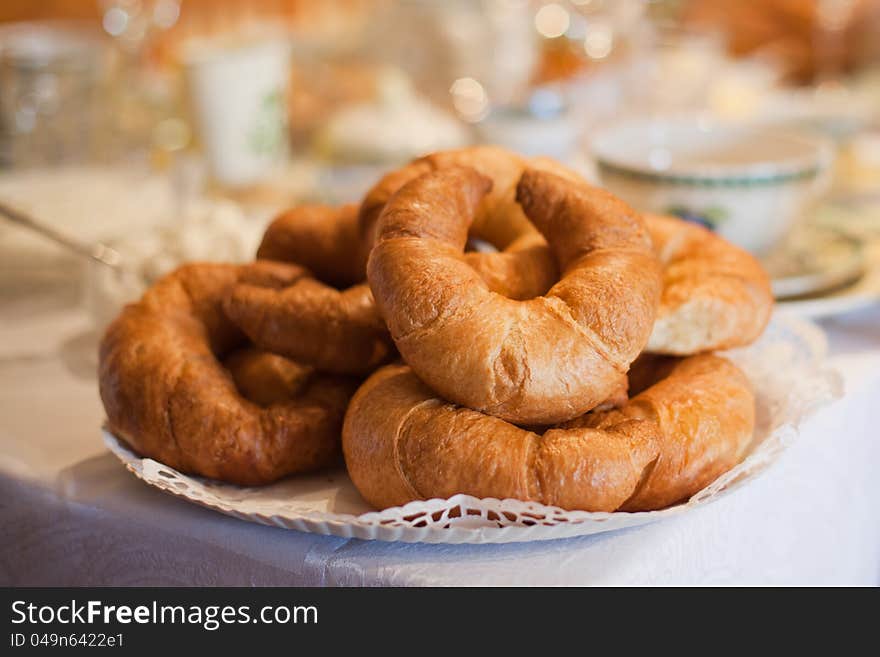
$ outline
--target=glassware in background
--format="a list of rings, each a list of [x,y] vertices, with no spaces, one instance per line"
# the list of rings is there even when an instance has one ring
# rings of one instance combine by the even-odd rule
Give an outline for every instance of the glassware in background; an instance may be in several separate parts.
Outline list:
[[[533,25],[533,9],[528,1],[520,0],[484,0],[480,3],[469,3],[465,0],[447,4],[445,18],[439,24],[453,54],[450,72],[453,82],[466,78],[477,80],[484,88],[489,104],[502,105],[523,100],[528,91],[538,59],[538,40]]]
[[[294,148],[304,150],[310,148],[317,132],[332,113],[349,105],[367,101],[375,95],[377,83],[376,76],[378,65],[371,53],[371,48],[366,39],[367,16],[360,14],[355,16],[347,15],[341,25],[332,30],[296,29],[292,35],[292,75],[289,113],[292,144]]]
[[[729,55],[726,48],[726,36],[716,23],[689,23],[686,10],[694,3],[677,0],[655,0],[616,4],[590,0],[577,5],[584,10],[579,14],[592,28],[581,26],[576,31],[583,36],[584,50],[592,53],[592,64],[586,68],[571,91],[574,104],[587,114],[591,128],[623,114],[665,114],[686,111],[705,111],[724,118],[743,119],[755,116],[760,110],[766,96],[780,81],[780,69],[772,59],[758,55],[736,59]]]
[[[649,3],[644,0],[570,0],[576,12],[567,35],[576,41],[590,62],[599,63],[615,55],[625,54],[633,48],[633,39],[643,25]]]
[[[115,38],[123,63],[118,72],[113,103],[121,151],[129,161],[147,161],[153,168],[167,172],[175,203],[174,213],[182,222],[195,198],[206,192],[206,181],[213,183],[211,193],[234,196],[263,179],[276,164],[285,162],[289,135],[287,128],[287,89],[289,81],[289,55],[283,29],[280,2],[222,2],[166,0],[99,0],[104,30]]]
[[[431,151],[463,147],[469,140],[470,136],[460,121],[450,113],[431,103],[415,89],[410,79],[398,67],[387,67],[376,74],[376,89],[371,98],[362,102],[352,103],[333,112],[319,130],[315,144],[316,155],[343,164],[397,165]]]
[[[858,0],[815,0],[815,22],[813,38],[813,45],[815,64],[814,83],[807,96],[798,105],[803,112],[802,123],[804,128],[827,133],[836,140],[844,157],[839,160],[838,182],[846,184],[846,179],[841,175],[845,170],[843,163],[848,159],[851,163],[857,161],[856,155],[858,151],[846,147],[866,126],[872,113],[869,109],[865,112],[864,98],[859,98],[846,74],[847,52],[847,30],[854,18]]]
[[[356,201],[383,172],[429,151],[463,146],[472,140],[471,132],[455,113],[449,90],[455,79],[453,60],[464,56],[451,41],[446,26],[448,12],[455,13],[460,28],[469,35],[481,25],[471,25],[467,16],[481,15],[483,2],[464,3],[465,15],[458,11],[460,3],[400,2],[341,2],[322,4],[322,11],[305,25],[301,19],[294,20],[291,31],[294,51],[290,114],[292,142],[296,153],[309,158],[318,167],[318,200],[325,202]]]
[[[420,0],[406,3],[391,3],[374,23],[368,42],[375,44],[378,59],[386,65],[400,67],[412,80],[416,89],[439,107],[449,108],[451,103],[462,118],[468,121],[478,121],[486,115],[490,104],[503,104],[522,99],[527,94],[538,55],[538,36],[533,26],[534,8],[528,0],[453,0],[441,3]]]
[[[568,108],[562,113],[548,113],[542,109],[537,115],[542,120],[535,126],[541,130],[550,129],[559,139],[568,131],[573,151],[567,158],[558,152],[551,153],[556,157],[561,157],[577,168],[589,169],[589,165],[583,161],[584,153],[580,148],[582,139],[592,131],[594,127],[626,110],[627,75],[645,19],[646,0],[560,0],[553,2],[535,2],[532,29],[540,39],[540,57],[532,77],[532,90],[536,98],[549,98],[554,94],[560,97],[559,107]],[[535,104],[529,100],[529,112]]]
[[[705,105],[710,92],[711,85],[725,61],[723,43],[719,35],[705,30],[690,29],[675,21],[663,21],[651,25],[643,31],[643,38],[627,75],[626,90],[627,103],[647,111],[660,113],[700,107]]]
[[[547,156],[574,166],[573,157],[578,153],[582,127],[575,121],[561,93],[551,88],[539,88],[523,103],[494,107],[487,117],[477,124],[478,133],[484,142],[499,145],[529,157]]]
[[[388,67],[376,73],[376,90],[368,99],[343,105],[331,113],[316,132],[312,151],[316,161],[324,164],[320,186],[323,198],[328,202],[356,202],[386,172],[426,153],[466,146],[473,139],[470,130],[452,113],[427,100],[413,85],[411,81],[399,67]]]
[[[234,188],[241,188],[258,183],[275,169],[283,165],[287,158],[287,89],[290,78],[290,50],[284,40],[259,40],[249,43],[190,43],[186,49],[185,64],[188,91],[193,116],[211,174],[218,184]]]
[[[102,15],[102,25],[105,31],[116,40],[121,49],[136,57],[142,56],[145,45],[157,32],[169,29],[177,23],[180,15],[180,0],[98,0]]]
[[[616,67],[631,52],[633,37],[642,23],[645,11],[646,0],[569,0],[567,1],[537,3],[534,18],[534,29],[542,38],[540,63],[534,77],[537,83],[559,82],[582,80],[610,67]]]
[[[102,127],[101,92],[109,64],[109,53],[100,33],[86,25],[75,22],[48,21],[13,24],[0,28],[0,167],[29,167],[87,161],[94,157],[101,148],[100,140]]]
[[[177,24],[180,16],[180,0],[97,0],[103,31],[113,39],[118,56],[109,104],[112,109],[107,128],[114,136],[117,158],[129,160],[154,160],[153,164],[164,166],[173,161],[174,153],[189,144],[191,131],[182,116],[181,93],[177,72],[173,67],[162,66],[152,58],[151,48],[161,36]]]
[[[292,70],[292,50],[324,35],[332,39],[344,39],[345,29],[338,30],[333,8],[342,3],[294,3],[271,0],[256,2],[233,0],[222,3],[196,0],[182,4],[179,22],[150,49],[154,57],[179,74],[179,89],[182,100],[180,122],[172,121],[167,136],[182,135],[190,129],[193,137],[187,145],[178,144],[180,155],[173,157],[172,175],[178,176],[183,161],[203,163],[209,185],[208,194],[235,199],[251,208],[279,208],[301,198],[309,174],[303,175],[301,163],[290,159],[291,149],[303,155],[303,125],[309,122],[300,109],[310,103],[297,101],[314,95],[313,76],[304,80]],[[330,110],[326,107],[315,113],[325,121]]]

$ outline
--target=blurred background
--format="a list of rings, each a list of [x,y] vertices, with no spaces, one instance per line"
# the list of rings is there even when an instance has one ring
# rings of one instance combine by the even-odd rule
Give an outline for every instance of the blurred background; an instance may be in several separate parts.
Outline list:
[[[429,151],[479,143],[499,144],[525,154],[553,156],[608,186],[641,209],[674,212],[717,229],[765,259],[781,300],[803,315],[828,315],[875,303],[880,294],[875,253],[880,227],[880,0],[556,0],[61,0],[4,0],[0,5],[0,204],[40,222],[37,229],[0,221],[0,300],[11,305],[45,287],[66,286],[78,304],[84,299],[98,326],[160,273],[187,259],[243,260],[251,257],[262,229],[275,212],[294,203],[355,201],[385,171]],[[82,252],[103,249],[125,267],[91,264]],[[803,135],[798,144],[764,139],[755,129]],[[761,235],[776,218],[762,216],[769,211],[785,218],[773,234]]]

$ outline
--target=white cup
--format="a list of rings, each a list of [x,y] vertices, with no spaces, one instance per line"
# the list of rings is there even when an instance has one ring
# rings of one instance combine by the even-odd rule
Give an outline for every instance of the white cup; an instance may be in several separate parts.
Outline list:
[[[259,181],[287,158],[286,92],[290,78],[290,50],[288,44],[278,39],[256,43],[229,47],[193,44],[186,50],[185,63],[190,98],[197,130],[204,147],[212,176],[218,183],[231,187],[244,187]]]
[[[592,153],[603,185],[639,210],[676,215],[706,225],[734,243],[756,254],[764,253],[782,239],[806,208],[827,185],[833,157],[833,147],[829,140],[817,136],[797,133],[767,125],[723,121],[693,115],[632,119],[620,122],[599,131],[592,140]]]

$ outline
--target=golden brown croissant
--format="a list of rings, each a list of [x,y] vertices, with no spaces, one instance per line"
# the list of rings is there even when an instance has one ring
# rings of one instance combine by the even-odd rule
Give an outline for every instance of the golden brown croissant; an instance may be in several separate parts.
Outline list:
[[[683,355],[750,344],[764,331],[773,307],[773,297],[768,276],[756,259],[748,253],[701,226],[671,217],[646,214],[645,221],[658,255],[663,265],[663,289],[659,312],[647,349],[652,352]]]
[[[340,291],[310,277],[304,277],[282,289],[242,282],[231,289],[224,303],[224,310],[233,321],[257,346],[313,366],[323,371],[357,375],[368,373],[387,360],[393,349],[386,327],[373,301],[372,294],[365,283]]]
[[[234,351],[223,359],[222,364],[232,377],[236,387],[243,397],[260,406],[268,406],[279,403],[283,403],[300,395],[305,390],[315,373],[314,369],[273,353],[264,351],[252,345],[247,345]]]
[[[364,498],[378,509],[422,499],[445,498],[461,493],[483,498],[531,500],[568,509],[600,511],[657,509],[688,498],[739,461],[752,436],[754,421],[754,396],[744,375],[727,359],[705,354],[666,364],[647,374],[651,385],[618,410],[590,413],[561,427],[538,433],[520,428],[501,419],[445,402],[419,380],[407,365],[392,365],[381,368],[362,385],[350,403],[343,430],[343,449],[349,474]]]
[[[768,320],[773,301],[768,277],[758,262],[749,254],[705,229],[671,217],[645,214],[645,221],[664,266],[664,289],[658,319],[649,347],[652,351],[682,355],[749,344],[761,334]],[[404,184],[424,173],[454,166],[470,166],[493,181],[493,188],[478,205],[470,234],[493,245],[500,253],[474,253],[466,256],[469,264],[477,270],[492,290],[514,299],[528,299],[543,295],[558,280],[559,272],[542,236],[533,227],[515,200],[515,187],[523,171],[529,167],[547,170],[573,181],[582,181],[578,174],[547,158],[527,159],[495,146],[478,146],[430,154],[386,175],[368,193],[360,207],[360,229],[368,246],[375,238],[375,228],[379,215],[387,202]]]
[[[274,220],[265,233],[257,254],[259,258],[296,263],[311,270],[319,280],[300,279],[289,289],[263,289],[255,285],[240,285],[234,289],[226,305],[227,313],[255,343],[264,348],[328,371],[355,374],[367,374],[389,357],[393,350],[385,325],[375,307],[368,285],[355,285],[365,279],[364,261],[367,244],[359,238],[355,205],[335,207],[304,205],[287,211]],[[541,246],[543,239],[526,219],[516,224],[525,230],[498,253],[467,253],[466,260],[484,279],[492,290],[515,299],[525,299],[544,293],[558,278],[556,264],[550,252]],[[466,156],[487,161],[489,169],[504,172],[503,183],[516,186],[507,171],[521,172],[525,160],[500,149],[479,148],[441,153],[431,157],[443,162]],[[499,212],[491,217],[496,234],[510,217],[523,217],[510,188],[508,202],[497,204]],[[378,189],[389,191],[395,177],[392,173]],[[508,165],[491,166],[497,160]]]
[[[538,169],[524,172],[517,187],[517,201],[548,242],[563,277],[545,295],[525,301],[512,300],[491,291],[462,255],[471,219],[492,183],[473,169],[449,167],[419,177],[404,186],[386,205],[378,222],[376,243],[368,260],[368,279],[379,309],[403,358],[426,383],[449,400],[517,423],[546,424],[570,419],[590,410],[618,391],[629,367],[648,340],[660,294],[660,269],[640,216],[616,198],[598,189]]]
[[[703,227],[674,217],[646,214],[644,220],[663,268],[663,289],[658,314],[647,349],[652,352],[676,355],[685,355],[749,345],[762,334],[771,314],[774,301],[768,275],[753,256]],[[558,277],[555,265],[547,265],[553,258],[542,236],[526,235],[505,251],[503,260],[468,261],[483,277],[493,290],[515,299],[526,299],[544,294]],[[496,268],[487,272],[485,263],[489,263]]]
[[[182,267],[157,282],[138,303],[128,306],[109,327],[100,345],[99,389],[111,430],[142,454],[180,470],[244,485],[265,484],[292,473],[311,471],[335,462],[339,454],[339,433],[345,408],[356,383],[344,377],[316,374],[291,389],[288,399],[262,406],[247,399],[248,388],[265,388],[266,384],[253,380],[272,373],[236,370],[245,390],[244,396],[219,360],[244,343],[244,337],[222,312],[222,301],[236,282],[247,281],[267,286],[284,286],[304,275],[300,267],[265,262],[248,265],[193,264]],[[271,401],[254,394],[257,402]],[[302,373],[286,373],[293,380]]]
[[[321,205],[301,205],[283,212],[267,228],[257,252],[257,258],[298,264],[310,270],[318,280],[339,289],[344,289],[365,280],[365,256],[359,239],[358,206],[352,204],[336,207]]]
[[[546,253],[531,247],[543,240],[516,201],[516,186],[526,168],[542,169],[575,181],[583,180],[578,174],[549,158],[526,158],[496,146],[483,145],[431,153],[385,175],[366,195],[359,209],[360,232],[367,251],[373,246],[378,218],[389,199],[406,184],[422,174],[447,168],[466,166],[472,168],[492,181],[492,187],[478,205],[470,231],[471,236],[492,244],[500,253],[474,253],[468,257],[469,263],[479,271],[492,289],[516,299],[525,299],[544,294],[559,276],[554,262]]]
[[[360,375],[368,373],[387,360],[393,349],[386,327],[375,306],[368,286],[363,283],[363,264],[357,231],[355,207],[301,206],[283,214],[270,225],[258,251],[258,257],[296,263],[307,267],[319,277],[304,275],[284,288],[242,282],[231,290],[224,307],[229,317],[260,347],[329,372]]]

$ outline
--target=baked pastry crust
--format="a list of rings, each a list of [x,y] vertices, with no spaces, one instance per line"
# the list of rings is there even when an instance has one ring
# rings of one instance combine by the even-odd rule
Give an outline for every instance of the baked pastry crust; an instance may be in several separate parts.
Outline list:
[[[647,348],[650,352],[674,355],[685,355],[749,345],[762,334],[772,312],[774,300],[768,274],[752,255],[701,226],[670,216],[643,214],[645,223],[663,268],[663,286],[658,313]],[[506,250],[503,259],[486,260],[468,259],[469,264],[478,270],[493,290],[514,299],[526,299],[544,294],[559,277],[550,249],[541,235],[527,234]]]
[[[645,221],[657,254],[663,265],[663,289],[659,311],[647,349],[653,352],[678,355],[685,355],[705,351],[731,348],[752,343],[764,330],[772,312],[774,300],[768,275],[757,260],[750,254],[703,227],[674,217],[647,214]]]
[[[389,359],[393,348],[387,329],[376,307],[369,287],[363,283],[340,291],[309,276],[304,276],[285,288],[266,287],[257,283],[240,283],[230,290],[223,304],[227,315],[254,343],[264,349],[313,366],[323,371],[354,375],[367,374]]]
[[[165,277],[113,322],[100,346],[100,388],[110,428],[142,453],[181,471],[254,486],[337,462],[342,431],[348,472],[364,497],[378,508],[457,493],[534,500],[570,509],[635,511],[659,508],[687,499],[741,459],[754,431],[754,396],[744,375],[728,360],[706,353],[682,359],[640,352],[685,355],[748,344],[763,332],[773,306],[768,278],[756,260],[709,231],[674,218],[641,214],[552,161],[528,160],[498,148],[480,147],[431,154],[385,176],[358,206],[301,206],[279,216],[267,230],[253,265],[192,264]],[[349,405],[357,383],[344,374],[367,375],[394,357],[396,345],[407,364],[382,367],[362,385]],[[465,252],[469,238],[489,242],[498,252]]]
[[[355,206],[330,207],[305,205],[284,213],[270,225],[258,250],[258,258],[295,263],[311,270],[284,288],[261,285],[257,282],[241,282],[230,291],[224,305],[227,314],[253,342],[262,348],[313,366],[323,371],[355,375],[365,375],[390,358],[393,347],[385,325],[375,306],[370,289],[364,282],[360,240],[357,236],[357,218]]]
[[[378,223],[376,243],[368,260],[368,281],[400,354],[419,376],[446,399],[510,421],[528,424],[547,424],[571,419],[599,405],[619,390],[630,364],[647,344],[660,294],[660,269],[640,216],[622,202],[602,190],[540,170],[526,170],[517,186],[517,201],[548,242],[562,276],[546,295],[519,302],[493,292],[467,262],[463,253],[472,217],[493,183],[487,178],[468,167],[448,167],[424,175],[405,185],[386,205]]]
[[[407,183],[423,174],[448,168],[468,166],[492,181],[492,187],[478,204],[470,230],[470,236],[491,244],[498,252],[466,254],[466,261],[478,271],[492,290],[511,298],[523,300],[542,295],[558,280],[559,272],[551,253],[539,247],[544,244],[543,238],[526,216],[516,199],[516,187],[523,173],[529,168],[543,169],[575,182],[583,182],[578,174],[548,157],[526,158],[496,146],[483,145],[431,153],[387,174],[368,191],[359,209],[359,229],[367,254],[375,241],[378,219],[387,202]]]
[[[703,227],[670,216],[645,214],[644,219],[664,269],[661,303],[648,349],[658,353],[684,355],[751,344],[763,331],[772,311],[773,297],[768,276],[754,257]],[[516,202],[516,185],[526,168],[544,169],[574,182],[584,182],[577,173],[548,158],[527,159],[495,146],[478,146],[429,154],[384,176],[366,195],[359,209],[359,230],[368,251],[374,241],[378,217],[390,198],[408,182],[425,173],[455,166],[469,166],[492,180],[493,186],[477,206],[470,234],[493,245],[499,253],[473,253],[465,256],[469,264],[478,271],[492,290],[513,299],[524,300],[544,295],[558,279],[560,273],[545,241]]]
[[[684,359],[653,360],[639,364],[637,378],[648,387],[619,409],[589,413],[563,425],[536,432],[438,398],[406,365],[388,365],[375,372],[356,393],[347,411],[343,431],[343,449],[349,474],[364,498],[378,509],[422,499],[447,498],[459,492],[477,497],[512,498],[589,511],[637,511],[661,508],[688,498],[738,462],[751,439],[754,426],[754,396],[746,378],[729,360],[707,353]]]
[[[257,252],[257,259],[294,263],[307,268],[319,280],[338,289],[343,289],[365,281],[364,258],[359,237],[358,205],[352,204],[340,206],[314,205],[298,205],[282,213],[272,221],[264,234]]]
[[[262,350],[252,345],[247,345],[232,352],[222,360],[222,364],[231,376],[240,394],[246,399],[262,407],[288,401],[299,396],[305,391],[315,374],[314,368],[306,366],[276,354]]]
[[[246,342],[244,337],[222,312],[222,301],[236,282],[249,281],[268,286],[284,286],[304,275],[300,267],[265,262],[248,265],[198,264],[185,265],[157,282],[138,303],[127,306],[107,330],[99,349],[99,388],[111,431],[130,443],[138,452],[181,471],[244,485],[266,484],[289,474],[311,471],[337,462],[339,455],[339,434],[345,409],[357,382],[344,377],[314,373],[290,399],[261,406],[242,395],[221,359]],[[252,371],[245,378],[252,380],[259,374]]]

